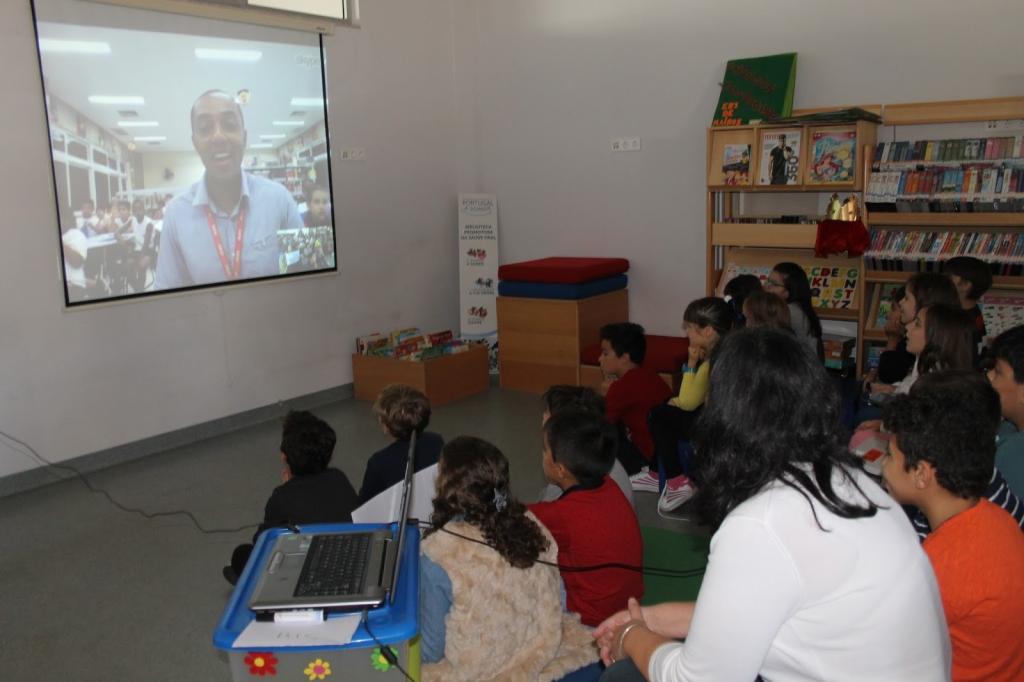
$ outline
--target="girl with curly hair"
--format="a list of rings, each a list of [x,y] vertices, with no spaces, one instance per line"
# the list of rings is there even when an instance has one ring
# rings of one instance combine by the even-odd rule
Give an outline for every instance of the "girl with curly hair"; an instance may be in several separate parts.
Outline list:
[[[547,680],[596,678],[597,651],[588,630],[580,624],[578,615],[562,612],[562,584],[557,566],[557,546],[550,534],[509,490],[509,462],[497,447],[476,437],[461,436],[446,444],[441,452],[432,517],[421,547],[420,574],[420,626],[424,680]]]

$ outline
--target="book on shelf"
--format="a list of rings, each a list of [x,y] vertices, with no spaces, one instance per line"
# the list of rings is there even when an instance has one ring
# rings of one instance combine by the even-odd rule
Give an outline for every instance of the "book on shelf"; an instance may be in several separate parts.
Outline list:
[[[1024,295],[997,291],[988,291],[979,301],[988,337],[994,337],[1010,328],[1024,324]]]
[[[899,230],[871,229],[869,246],[864,255],[866,268],[874,270],[905,271],[939,271],[942,262],[957,256],[972,256],[990,264],[994,275],[1021,275],[1024,270],[1024,232],[1010,232],[986,231],[972,232],[933,230],[924,228],[917,230]]]
[[[837,266],[800,263],[807,274],[812,294],[812,304],[815,308],[828,310],[841,309],[854,309],[856,290],[860,277],[860,268],[856,267]],[[716,292],[717,296],[721,297],[728,282],[738,275],[751,274],[758,277],[763,287],[774,267],[774,262],[754,265],[728,262],[722,272]]]
[[[749,173],[751,149],[751,144],[724,144],[722,171],[725,178],[724,185],[749,185]]]
[[[852,108],[839,109],[794,116],[774,118],[765,121],[766,124],[783,124],[787,125],[798,124],[833,124],[854,123],[861,120],[879,124],[883,122],[882,116],[859,107],[850,107]]]
[[[740,275],[749,274],[757,276],[763,288],[772,270],[773,264],[744,265],[731,262],[727,262],[722,272],[715,295],[719,297],[723,297],[725,287],[732,279]]]
[[[904,285],[897,283],[881,283],[873,288],[870,310],[867,320],[868,328],[878,331],[883,331],[890,315],[896,307],[894,296],[897,290],[901,289]]]
[[[735,216],[717,221],[726,224],[761,224],[765,225],[782,224],[816,224],[825,218],[825,216],[793,215],[766,216],[762,215],[760,216]]]
[[[732,60],[727,62],[720,96],[712,122],[712,127],[740,126],[770,118],[790,116],[792,110],[795,82],[797,53],[785,53],[760,57]]]
[[[954,140],[930,140],[885,142],[877,144],[865,198],[870,210],[906,212],[995,212],[1024,210],[1024,135]]]
[[[807,274],[811,290],[812,300],[812,307],[823,309],[854,309],[855,296],[860,274],[860,267],[855,267],[801,264]]]
[[[798,128],[791,129],[768,129],[762,130],[760,143],[760,162],[758,178],[758,185],[795,185],[800,183],[800,159],[802,130]]]
[[[1024,158],[1024,135],[983,138],[879,142],[875,147],[874,163],[939,162],[987,161],[1019,159]]]
[[[878,368],[880,363],[881,355],[885,349],[884,344],[878,343],[870,343],[866,345],[865,369],[870,371]]]
[[[820,130],[811,132],[809,151],[808,184],[845,184],[853,182],[856,175],[857,141],[855,130]]]

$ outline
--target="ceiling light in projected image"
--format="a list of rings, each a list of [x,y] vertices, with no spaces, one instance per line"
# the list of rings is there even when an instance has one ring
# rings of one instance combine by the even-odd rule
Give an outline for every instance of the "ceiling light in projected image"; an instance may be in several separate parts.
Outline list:
[[[259,61],[262,57],[262,52],[257,50],[239,50],[225,49],[203,48],[195,48],[194,53],[197,59],[220,61],[247,62],[254,62]]]
[[[88,100],[91,104],[112,105],[135,105],[140,106],[145,105],[145,99],[141,96],[103,95],[89,95]]]
[[[68,40],[41,38],[39,41],[39,50],[45,53],[84,54],[111,54],[111,49],[110,44],[106,42],[74,40]]]

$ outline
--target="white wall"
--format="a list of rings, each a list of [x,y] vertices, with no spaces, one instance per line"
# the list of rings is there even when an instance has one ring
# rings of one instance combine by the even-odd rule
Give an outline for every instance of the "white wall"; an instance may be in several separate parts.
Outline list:
[[[204,169],[201,159],[193,152],[171,151],[167,152],[148,152],[142,155],[143,175],[143,185],[141,189],[163,188],[168,187],[183,188],[195,182],[202,177]],[[174,174],[171,179],[165,178],[165,170],[169,170]]]
[[[796,106],[911,101],[1014,95],[1024,92],[1019,26],[1024,25],[1024,4],[1017,0],[940,3],[924,0],[849,3],[779,0],[775,2],[636,0],[450,0],[446,4],[377,0],[362,3],[363,29],[341,31],[326,40],[332,146],[367,148],[367,161],[334,164],[334,181],[342,275],[173,297],[83,311],[63,312],[41,89],[27,1],[0,2],[0,92],[5,92],[5,182],[0,183],[0,224],[5,241],[0,260],[0,428],[32,443],[47,457],[64,459],[348,382],[353,336],[412,323],[431,328],[458,324],[454,195],[462,190],[498,193],[503,262],[550,255],[619,255],[631,258],[631,316],[653,332],[676,333],[684,304],[704,291],[704,139],[727,58],[799,51]],[[610,137],[642,136],[643,152],[611,155]],[[0,448],[0,476],[32,466],[18,454]]]
[[[374,330],[411,325],[437,328],[457,325],[457,284],[453,98],[450,15],[428,3],[364,2],[362,30],[341,30],[326,39],[331,132],[335,153],[343,146],[365,146],[368,157],[365,162],[334,165],[334,186],[341,274],[64,312],[59,270],[59,250],[41,85],[28,0],[0,3],[0,92],[4,92],[5,172],[0,188],[0,231],[5,237],[0,259],[0,429],[30,443],[46,457],[61,460],[350,382],[354,336]],[[32,467],[28,459],[0,445],[0,476]]]
[[[703,293],[705,253],[705,131],[716,105],[727,59],[791,51],[798,52],[796,107],[991,97],[1024,94],[1020,29],[1024,22],[1024,3],[1019,0],[981,0],[967,4],[931,0],[869,0],[853,3],[777,0],[773,2],[705,0],[457,0],[455,58],[460,189],[498,193],[503,263],[551,255],[623,256],[631,259],[631,317],[653,332],[677,334],[685,303]],[[610,137],[642,136],[642,152],[611,154]]]

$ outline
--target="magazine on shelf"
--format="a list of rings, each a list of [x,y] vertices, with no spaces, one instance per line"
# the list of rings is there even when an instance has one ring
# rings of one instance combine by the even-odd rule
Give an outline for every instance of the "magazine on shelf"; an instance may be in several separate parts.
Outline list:
[[[797,128],[792,129],[771,129],[763,130],[761,135],[760,162],[758,180],[758,185],[795,185],[800,183],[800,162],[802,129]]]
[[[723,151],[722,168],[726,185],[744,185],[749,184],[749,172],[751,148],[750,144],[726,144]]]
[[[856,175],[856,132],[851,130],[812,131],[810,142],[809,155],[808,182],[812,184],[823,184],[852,183]]]

